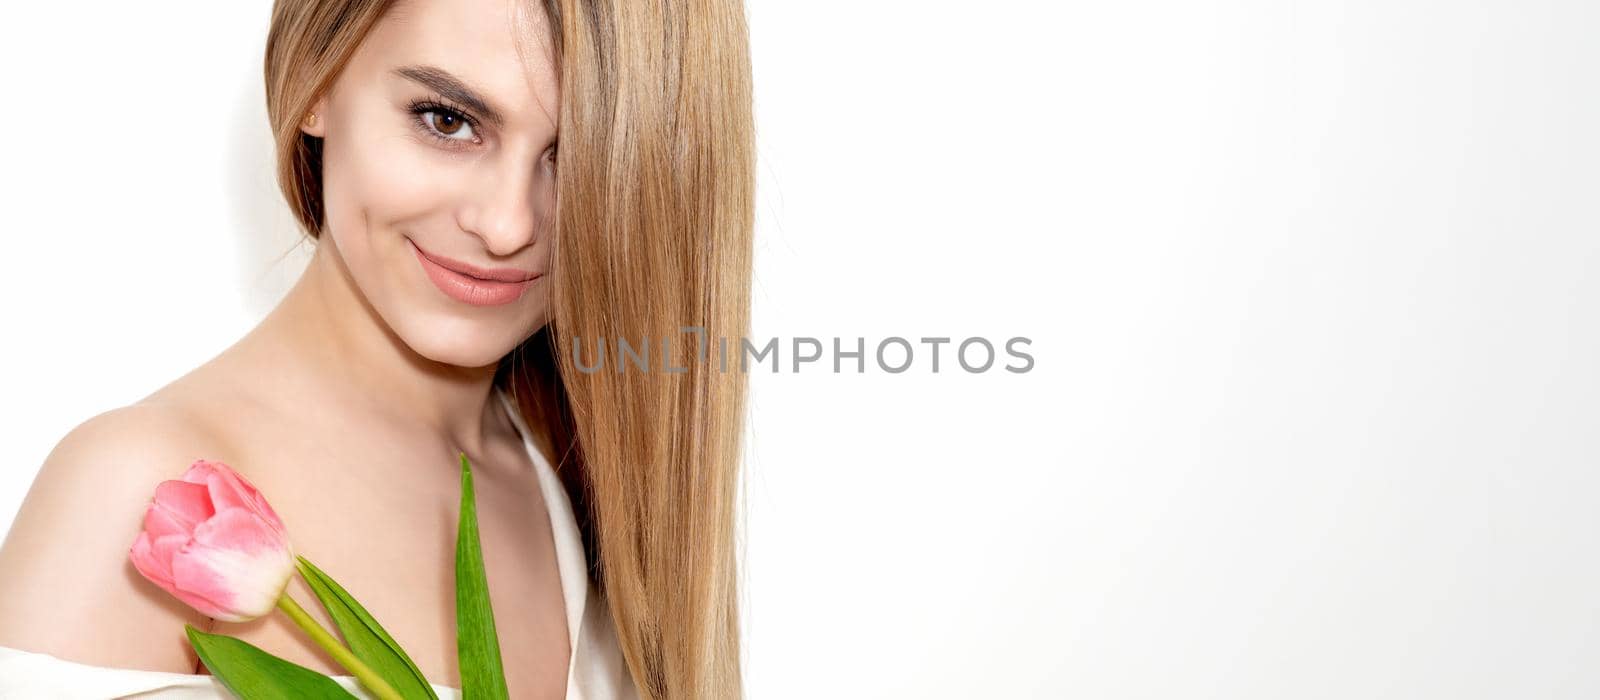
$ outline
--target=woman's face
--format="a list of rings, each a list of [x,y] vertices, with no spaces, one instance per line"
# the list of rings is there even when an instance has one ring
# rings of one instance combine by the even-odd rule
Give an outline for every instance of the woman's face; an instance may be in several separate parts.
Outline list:
[[[550,259],[555,192],[558,81],[549,51],[549,22],[537,8],[525,0],[403,0],[390,8],[357,50],[328,93],[315,104],[316,121],[300,128],[323,139],[324,246],[329,241],[367,302],[412,350],[435,361],[469,367],[491,366],[548,321]],[[521,283],[484,281],[488,269]],[[517,32],[525,32],[526,59],[518,51]]]

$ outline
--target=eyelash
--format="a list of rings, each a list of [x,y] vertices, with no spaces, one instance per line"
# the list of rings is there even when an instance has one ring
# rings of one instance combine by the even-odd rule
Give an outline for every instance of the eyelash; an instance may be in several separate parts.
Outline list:
[[[462,120],[472,129],[475,138],[470,143],[478,142],[480,122],[462,109],[443,104],[442,98],[414,100],[410,103],[409,110],[413,116],[413,124],[423,133],[451,148],[460,148],[465,143],[460,139],[454,139],[440,133],[428,123],[424,115],[430,112],[452,116]],[[553,165],[556,161],[557,148],[553,145],[549,150],[547,157]]]
[[[459,148],[465,143],[477,143],[480,126],[479,121],[467,114],[464,110],[443,104],[441,100],[424,99],[411,102],[409,107],[414,119],[414,125],[423,133],[449,147]],[[424,115],[430,112],[444,116],[452,116],[465,122],[472,130],[474,137],[470,142],[449,137],[440,133],[428,123]]]

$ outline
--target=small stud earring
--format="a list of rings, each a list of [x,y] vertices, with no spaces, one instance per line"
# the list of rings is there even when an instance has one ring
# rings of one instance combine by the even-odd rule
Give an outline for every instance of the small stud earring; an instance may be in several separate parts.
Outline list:
[[[314,127],[317,122],[317,113],[310,113],[306,118],[304,123],[308,127]]]

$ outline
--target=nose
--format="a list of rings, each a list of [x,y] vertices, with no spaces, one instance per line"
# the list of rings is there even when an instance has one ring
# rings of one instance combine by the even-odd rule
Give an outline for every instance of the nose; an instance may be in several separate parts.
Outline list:
[[[529,158],[499,158],[495,166],[482,168],[459,214],[459,225],[482,240],[486,249],[494,255],[507,256],[533,243],[546,223],[547,193],[552,185]]]

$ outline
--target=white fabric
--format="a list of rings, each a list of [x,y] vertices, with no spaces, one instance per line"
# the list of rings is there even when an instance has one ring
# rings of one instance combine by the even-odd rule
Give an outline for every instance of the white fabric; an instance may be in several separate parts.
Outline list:
[[[625,664],[603,599],[587,578],[587,562],[572,506],[556,473],[532,441],[530,432],[511,399],[498,388],[493,391],[511,418],[538,473],[540,486],[552,524],[559,575],[565,604],[571,652],[565,694],[566,700],[636,700],[638,695]],[[35,652],[0,646],[0,699],[58,700],[98,700],[127,697],[163,700],[231,700],[232,696],[212,675],[159,672],[86,665]],[[352,676],[333,676],[334,680],[361,699],[371,699]],[[433,688],[441,700],[461,700],[460,690],[434,683]]]

